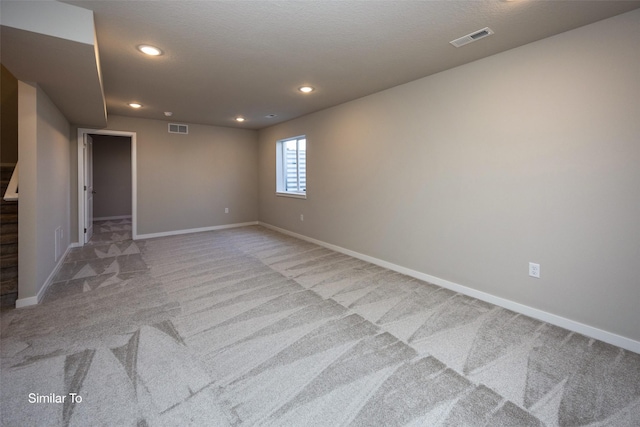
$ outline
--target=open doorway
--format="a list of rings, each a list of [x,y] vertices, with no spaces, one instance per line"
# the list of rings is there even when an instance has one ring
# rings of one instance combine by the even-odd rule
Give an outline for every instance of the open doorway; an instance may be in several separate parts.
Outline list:
[[[131,151],[131,137],[125,136],[103,135],[91,134],[93,161],[92,168],[93,172],[92,187],[93,232],[87,236],[90,243],[98,243],[110,241],[132,240],[131,226],[132,222]]]
[[[112,131],[80,128],[78,132],[78,227],[79,245],[82,246],[90,241],[95,231],[99,233],[103,227],[119,228],[115,225],[128,223],[131,227],[119,227],[122,235],[135,240],[137,236],[137,215],[136,196],[137,192],[136,167],[136,132]],[[100,226],[94,230],[94,222]],[[93,239],[101,237],[97,235]]]

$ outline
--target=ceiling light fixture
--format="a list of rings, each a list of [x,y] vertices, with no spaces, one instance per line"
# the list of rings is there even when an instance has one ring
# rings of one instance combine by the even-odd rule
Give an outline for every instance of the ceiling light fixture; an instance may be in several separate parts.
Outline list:
[[[132,103],[127,104],[131,107],[135,109],[138,109],[142,107],[142,104],[141,104],[137,102],[130,102]]]
[[[137,49],[143,53],[150,56],[159,56],[163,54],[162,50],[156,47],[149,45],[141,45],[137,46]]]
[[[303,86],[298,89],[301,92],[305,93],[309,93],[315,90],[313,87],[309,86]]]
[[[167,117],[169,117],[173,115],[173,113],[168,111],[164,112],[164,115]]]
[[[237,117],[234,119],[238,122],[244,122],[245,120],[245,118],[241,117]]]

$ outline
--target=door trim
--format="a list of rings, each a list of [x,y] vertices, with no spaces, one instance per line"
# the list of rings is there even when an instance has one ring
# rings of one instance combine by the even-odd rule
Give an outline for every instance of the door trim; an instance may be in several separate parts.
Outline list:
[[[83,152],[83,143],[85,134],[89,134],[130,137],[131,141],[131,167],[132,175],[131,179],[132,195],[132,240],[138,239],[137,232],[137,152],[136,132],[107,130],[83,128],[78,128],[77,145],[78,158],[77,185],[78,237],[78,246],[84,246],[84,223],[85,217],[84,194],[84,172],[85,166]]]
[[[83,189],[83,205],[85,209],[85,216],[83,220],[84,230],[83,243],[85,244],[89,242],[93,234],[93,163],[93,138],[91,134],[84,133],[83,136],[83,159],[84,171],[83,180],[84,184]],[[88,207],[90,207],[91,215],[88,215]],[[88,166],[91,165],[90,172]],[[88,183],[89,179],[92,181]]]

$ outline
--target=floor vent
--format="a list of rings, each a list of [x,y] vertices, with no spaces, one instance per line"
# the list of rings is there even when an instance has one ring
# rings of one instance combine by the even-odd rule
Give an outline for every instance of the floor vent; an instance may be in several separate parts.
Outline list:
[[[459,38],[450,42],[454,47],[460,47],[467,44],[489,36],[495,33],[488,26],[482,29],[474,32],[465,36]]]
[[[168,132],[171,133],[184,134],[188,134],[188,125],[182,124],[169,123],[168,128]]]

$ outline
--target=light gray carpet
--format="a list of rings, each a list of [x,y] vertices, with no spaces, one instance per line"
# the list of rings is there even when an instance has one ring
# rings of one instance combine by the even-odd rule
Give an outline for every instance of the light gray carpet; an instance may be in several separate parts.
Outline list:
[[[41,305],[1,313],[1,414],[3,426],[83,425],[145,426],[182,425],[231,426],[581,426],[640,426],[640,355],[565,330],[258,226],[132,242],[128,220],[97,223],[93,243],[70,253]],[[29,394],[68,396],[64,403],[29,403]],[[69,393],[77,393],[83,402],[70,402]]]

